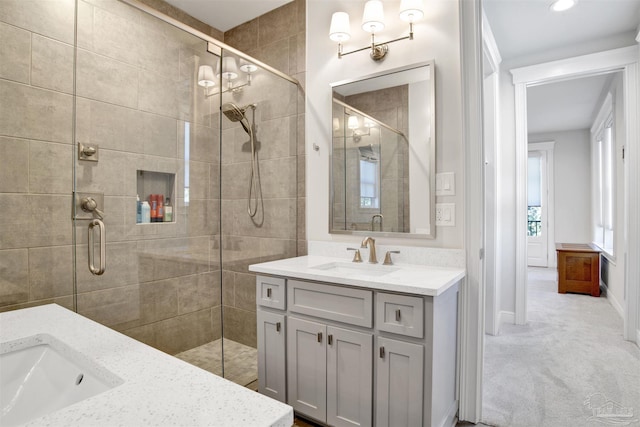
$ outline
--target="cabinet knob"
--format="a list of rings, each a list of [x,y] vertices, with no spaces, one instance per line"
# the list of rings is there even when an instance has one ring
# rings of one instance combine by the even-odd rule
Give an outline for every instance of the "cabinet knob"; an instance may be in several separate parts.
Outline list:
[[[270,298],[271,298],[272,294],[272,288],[267,288],[267,297]]]
[[[317,335],[317,342],[320,343],[322,342],[322,332],[318,332]]]
[[[277,322],[276,325],[276,331],[279,332],[281,331],[281,322]]]
[[[395,317],[397,322],[401,321],[401,310],[399,309],[397,309],[395,313]]]
[[[379,357],[382,359],[384,359],[385,355],[385,350],[384,346],[381,346],[379,350]]]

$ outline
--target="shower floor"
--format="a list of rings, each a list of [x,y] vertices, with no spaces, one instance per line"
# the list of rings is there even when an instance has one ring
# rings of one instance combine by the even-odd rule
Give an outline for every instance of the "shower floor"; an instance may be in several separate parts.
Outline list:
[[[242,344],[228,339],[224,339],[225,367],[224,377],[231,381],[251,389],[257,390],[257,380],[258,376],[257,361],[257,349]],[[217,375],[222,375],[222,349],[221,340],[219,339],[198,347],[176,354],[175,357],[185,361]]]

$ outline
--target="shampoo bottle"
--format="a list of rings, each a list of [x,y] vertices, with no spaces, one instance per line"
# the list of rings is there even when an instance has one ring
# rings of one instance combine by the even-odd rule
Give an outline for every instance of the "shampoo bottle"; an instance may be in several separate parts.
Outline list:
[[[144,201],[141,205],[141,222],[144,223],[150,223],[150,206],[148,202]]]
[[[172,222],[173,220],[173,213],[170,198],[167,197],[165,202],[164,209],[164,222]]]
[[[142,205],[138,194],[136,198],[137,198],[136,217],[136,223],[141,223],[142,221]]]

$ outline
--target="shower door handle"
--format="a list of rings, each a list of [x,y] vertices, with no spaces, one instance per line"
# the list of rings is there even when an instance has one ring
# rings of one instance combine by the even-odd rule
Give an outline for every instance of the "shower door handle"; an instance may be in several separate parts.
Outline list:
[[[88,229],[88,266],[91,273],[95,275],[101,275],[105,272],[106,264],[106,248],[105,227],[103,222],[99,219],[94,219],[89,222]],[[100,257],[99,259],[100,263],[98,268],[95,267],[94,258],[95,258],[94,251],[94,229],[97,225],[99,229],[99,240]]]

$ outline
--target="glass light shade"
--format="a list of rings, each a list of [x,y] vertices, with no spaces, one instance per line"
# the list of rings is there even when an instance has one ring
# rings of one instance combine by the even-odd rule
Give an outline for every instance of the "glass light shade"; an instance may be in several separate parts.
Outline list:
[[[369,0],[365,5],[363,16],[362,25],[363,30],[371,33],[375,33],[381,31],[384,27],[384,17],[383,6],[382,1],[378,0]]]
[[[376,126],[376,123],[370,119],[366,117],[364,119],[364,126],[367,128],[371,128]]]
[[[350,36],[350,26],[349,15],[345,12],[335,12],[332,16],[330,30],[329,35],[330,39],[336,42],[343,42],[349,40]]]
[[[257,71],[258,67],[254,64],[247,62],[242,61],[240,66],[240,70],[246,73],[252,73],[256,71]]]
[[[402,0],[400,7],[400,19],[406,22],[415,22],[420,19],[424,16],[424,8],[422,0]]]
[[[355,129],[359,128],[359,121],[357,117],[355,116],[349,116],[348,121],[348,128],[351,129]]]
[[[238,71],[235,58],[230,56],[222,58],[222,77],[228,80],[235,80],[238,76],[237,71]]]
[[[554,11],[559,12],[567,10],[573,7],[577,2],[577,0],[556,0],[551,4],[550,9]]]
[[[333,119],[333,130],[335,131],[339,131],[340,127],[340,122],[339,118],[335,117]]]
[[[210,65],[201,65],[198,70],[198,78],[197,82],[199,86],[207,88],[207,87],[211,87],[215,85],[215,79],[213,69]]]

